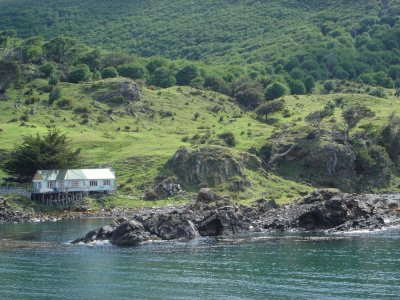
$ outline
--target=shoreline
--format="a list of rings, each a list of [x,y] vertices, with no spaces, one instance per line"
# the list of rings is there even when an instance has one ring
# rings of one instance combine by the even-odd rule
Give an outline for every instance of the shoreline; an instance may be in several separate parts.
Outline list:
[[[172,207],[167,211],[162,208],[158,209],[146,209],[134,212],[130,219],[126,218],[119,218],[109,225],[89,231],[86,235],[77,239],[71,243],[90,243],[94,241],[110,240],[111,244],[118,245],[137,245],[150,240],[190,240],[200,236],[205,237],[233,237],[245,233],[282,232],[289,232],[294,230],[306,233],[324,232],[329,233],[363,230],[371,231],[393,226],[400,225],[400,194],[366,194],[362,195],[350,194],[345,194],[329,190],[321,190],[310,194],[294,204],[278,206],[273,200],[261,201],[250,207],[232,205],[228,199],[219,197],[206,188],[199,192],[196,202],[182,207]]]

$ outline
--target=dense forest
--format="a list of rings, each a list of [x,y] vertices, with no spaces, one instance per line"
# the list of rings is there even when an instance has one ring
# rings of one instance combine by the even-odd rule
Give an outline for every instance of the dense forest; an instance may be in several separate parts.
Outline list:
[[[15,1],[1,0],[0,5],[0,24],[5,29],[16,29],[18,35],[24,37],[40,35],[50,38],[60,35],[75,37],[93,46],[97,45],[110,50],[123,50],[133,54],[146,57],[158,55],[174,59],[182,58],[201,61],[208,64],[228,64],[234,73],[234,66],[245,66],[252,77],[261,80],[275,76],[283,81],[304,80],[310,74],[315,80],[338,79],[354,79],[366,83],[390,88],[398,85],[400,57],[399,47],[400,33],[400,4],[396,1],[345,1],[341,0],[329,1],[276,0],[264,1],[245,0],[237,1],[186,1],[182,0],[168,1],[90,1],[27,1],[21,0]]]

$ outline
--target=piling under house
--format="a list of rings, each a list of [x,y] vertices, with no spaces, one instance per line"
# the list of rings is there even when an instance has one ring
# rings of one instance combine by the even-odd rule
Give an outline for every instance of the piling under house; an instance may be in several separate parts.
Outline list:
[[[82,199],[83,196],[92,193],[106,193],[110,194],[116,192],[116,180],[114,172],[109,168],[104,168],[100,169],[78,169],[56,170],[38,170],[32,180],[32,198],[34,199],[46,201],[53,200],[61,200],[72,201]]]

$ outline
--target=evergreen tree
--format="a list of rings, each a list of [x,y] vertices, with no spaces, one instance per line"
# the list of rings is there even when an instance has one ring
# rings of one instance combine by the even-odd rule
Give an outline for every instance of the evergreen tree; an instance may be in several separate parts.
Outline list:
[[[18,181],[27,181],[31,180],[36,171],[42,169],[42,170],[61,169],[76,167],[79,162],[80,153],[80,149],[74,150],[72,149],[70,140],[67,137],[65,133],[55,129],[42,136],[39,133],[34,136],[24,136],[22,143],[13,150],[4,164],[4,170]]]

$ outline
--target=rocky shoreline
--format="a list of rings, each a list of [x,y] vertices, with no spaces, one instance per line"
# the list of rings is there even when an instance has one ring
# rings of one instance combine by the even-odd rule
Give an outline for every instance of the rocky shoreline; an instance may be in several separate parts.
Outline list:
[[[36,213],[28,212],[20,210],[16,210],[10,207],[7,202],[4,198],[0,197],[0,224],[34,223],[35,222],[54,222],[62,220],[71,220],[87,218],[116,218],[133,215],[139,209],[133,209],[117,208],[110,210],[88,211],[74,211],[68,210],[58,211],[54,211],[46,213]]]
[[[328,190],[320,190],[309,195],[294,204],[279,206],[272,200],[260,200],[251,207],[233,205],[229,198],[218,196],[209,189],[201,189],[195,203],[176,208],[144,209],[133,212],[132,218],[119,218],[111,224],[90,231],[86,235],[75,240],[73,244],[107,240],[116,245],[137,245],[148,240],[189,240],[199,236],[229,236],[241,233],[300,230],[305,231],[317,231],[324,230],[333,231],[374,230],[389,226],[400,224],[400,194],[346,194]]]

